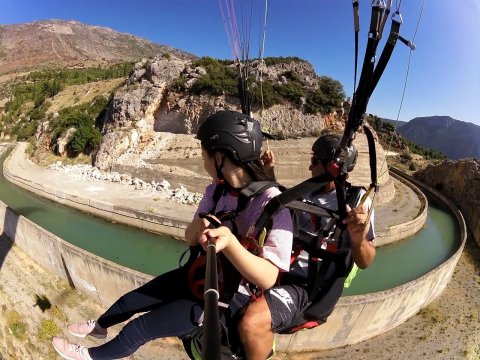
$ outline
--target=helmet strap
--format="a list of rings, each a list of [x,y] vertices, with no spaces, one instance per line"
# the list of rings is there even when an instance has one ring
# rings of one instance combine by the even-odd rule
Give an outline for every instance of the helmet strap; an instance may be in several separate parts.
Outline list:
[[[223,170],[225,158],[225,155],[223,155],[222,157],[221,155],[221,160],[220,164],[217,164],[217,160],[216,155],[214,159],[217,178],[220,180],[224,180],[226,183],[226,181],[224,178],[222,170]]]

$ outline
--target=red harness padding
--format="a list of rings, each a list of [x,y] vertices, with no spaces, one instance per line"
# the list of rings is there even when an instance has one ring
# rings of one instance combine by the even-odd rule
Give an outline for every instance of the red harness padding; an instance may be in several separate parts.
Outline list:
[[[317,321],[310,321],[303,324],[293,327],[288,330],[289,333],[293,333],[296,332],[300,330],[306,330],[314,328],[320,325],[321,324]]]
[[[188,278],[189,286],[193,295],[202,301],[204,295],[205,277],[206,255],[202,252],[192,263],[188,272]],[[241,238],[240,242],[248,251],[256,255],[258,255],[260,247],[258,246],[258,242],[252,237]],[[224,289],[225,272],[221,256],[217,256],[217,272],[219,291],[221,294]],[[251,289],[253,293],[258,295],[259,298],[263,292],[259,293],[257,289]],[[249,286],[250,285],[244,282],[245,285]]]
[[[193,262],[189,269],[188,276],[189,286],[194,296],[203,301],[204,295],[205,278],[206,258],[206,254],[200,254]],[[224,285],[224,274],[220,257],[217,256],[217,274],[218,280],[219,292],[222,292]]]

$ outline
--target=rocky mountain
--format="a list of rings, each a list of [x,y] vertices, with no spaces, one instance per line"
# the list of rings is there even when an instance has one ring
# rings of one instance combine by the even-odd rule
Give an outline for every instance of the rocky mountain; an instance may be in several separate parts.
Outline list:
[[[415,177],[440,191],[455,202],[462,212],[468,227],[472,233],[474,239],[480,247],[480,223],[479,219],[480,199],[480,161],[475,159],[467,159],[456,161],[446,161],[441,164],[433,166],[429,166],[425,169],[416,173]]]
[[[470,123],[454,119],[448,116],[431,116],[429,117],[418,117],[401,126],[397,127],[397,131],[411,141],[421,146],[441,151],[450,159],[476,158],[480,158],[480,126]]]
[[[0,89],[0,136],[10,139],[30,140],[34,138],[37,158],[45,158],[45,152],[53,151],[60,155],[85,153],[92,154],[96,166],[104,170],[119,164],[127,166],[143,166],[145,162],[162,156],[162,149],[168,145],[166,133],[191,135],[195,133],[200,122],[215,111],[222,109],[240,110],[237,83],[237,66],[230,61],[209,58],[199,59],[188,53],[103,27],[86,25],[76,21],[50,20],[23,24],[0,26],[0,74],[10,72],[3,77],[4,85]],[[263,129],[279,138],[317,136],[324,127],[341,128],[345,112],[341,105],[345,97],[342,85],[334,79],[317,75],[310,63],[298,58],[270,58],[250,63],[249,78],[256,79],[262,74],[263,90],[261,102],[259,80],[251,84],[253,116],[261,120]],[[19,73],[31,69],[43,69],[29,74]],[[132,70],[126,62],[137,60]],[[111,68],[112,63],[120,63],[120,68]],[[47,69],[54,64],[56,69]]]
[[[196,94],[188,91],[208,76],[206,67],[195,65],[190,61],[173,57],[159,57],[145,60],[136,64],[124,86],[118,89],[110,102],[102,123],[102,141],[94,158],[95,166],[103,170],[119,166],[145,166],[145,161],[161,158],[165,149],[170,146],[167,133],[188,134],[195,134],[200,122],[214,112],[223,109],[240,110],[239,98],[225,93],[218,95],[200,93]],[[261,120],[262,127],[271,134],[281,138],[307,136],[317,136],[324,127],[341,129],[343,125],[343,110],[323,116],[317,113],[304,113],[301,106],[286,101],[263,109],[259,106],[253,107],[253,117]],[[303,61],[280,61],[263,69],[264,84],[272,83],[277,85],[294,83],[283,75],[295,73],[295,81],[304,83],[306,88],[314,89],[319,87],[319,79],[310,63]],[[255,72],[260,63],[253,63],[251,71]],[[181,88],[176,87],[179,78],[183,80]]]
[[[125,61],[137,61],[143,58],[167,53],[175,55],[180,58],[195,58],[192,54],[164,45],[160,45],[139,37],[115,31],[109,28],[84,24],[77,21],[52,20],[9,25],[0,25],[0,74],[8,72],[42,67],[52,65],[58,67],[77,66],[82,67],[89,62],[106,63]]]

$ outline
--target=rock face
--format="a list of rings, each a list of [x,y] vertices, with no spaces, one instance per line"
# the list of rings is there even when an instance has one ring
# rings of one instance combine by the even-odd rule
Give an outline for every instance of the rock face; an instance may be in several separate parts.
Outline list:
[[[454,201],[461,210],[477,244],[480,245],[480,161],[475,159],[467,159],[458,161],[446,161],[439,165],[433,166],[429,166],[425,169],[416,173],[415,177],[440,191]]]
[[[162,149],[169,146],[177,146],[182,154],[189,156],[198,151],[198,144],[193,136],[196,132],[201,121],[218,110],[228,109],[240,111],[239,99],[231,96],[191,95],[186,91],[175,91],[173,85],[182,73],[187,90],[207,71],[199,66],[193,67],[190,61],[175,56],[161,57],[145,60],[136,64],[125,85],[116,92],[103,120],[102,128],[103,140],[94,158],[95,166],[105,171],[117,165],[124,166],[146,166],[144,162],[162,157]],[[263,110],[257,107],[253,109],[253,117],[261,121],[263,130],[281,138],[307,136],[317,136],[324,127],[332,127],[341,130],[343,112],[323,117],[319,115],[304,114],[301,110],[286,102]],[[259,66],[263,66],[263,78],[270,81],[289,82],[282,74],[293,71],[301,77],[305,86],[315,90],[318,86],[318,77],[310,64],[304,61],[277,64],[267,67],[258,63],[252,64],[253,71]],[[185,134],[185,142],[171,144],[171,136],[165,133]]]
[[[67,131],[61,136],[57,139],[56,146],[56,153],[61,156],[67,155],[66,154],[66,146],[68,143],[72,138],[76,131],[76,128],[72,127],[72,128],[67,129]]]

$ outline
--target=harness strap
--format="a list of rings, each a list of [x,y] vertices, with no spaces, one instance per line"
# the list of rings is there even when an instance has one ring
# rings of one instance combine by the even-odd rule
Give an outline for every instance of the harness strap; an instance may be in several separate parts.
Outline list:
[[[375,140],[373,134],[371,130],[368,126],[364,126],[363,128],[366,136],[368,145],[369,153],[369,157],[370,173],[371,181],[370,188],[373,188],[376,193],[379,187],[377,177],[377,164],[376,151]]]
[[[358,87],[353,97],[352,106],[347,125],[351,125],[351,129],[345,129],[355,132],[358,128],[365,112],[368,101],[368,98],[370,94],[369,90],[372,78],[375,63],[375,55],[378,42],[381,14],[382,8],[375,4],[372,9],[369,33],[365,54]]]
[[[321,188],[328,182],[333,180],[333,176],[329,173],[324,173],[322,175],[310,178],[272,198],[265,207],[262,213],[256,222],[254,228],[257,232],[266,226],[268,222],[276,212],[285,207],[293,201],[298,199],[305,195]]]
[[[386,67],[389,60],[392,54],[398,38],[399,38],[399,34],[401,22],[401,18],[397,12],[393,18],[392,16],[392,21],[389,36],[376,67],[373,74],[372,83],[369,90],[369,97],[372,94]]]
[[[250,198],[255,195],[260,194],[264,192],[268,189],[275,186],[279,186],[278,185],[275,181],[268,180],[264,180],[266,181],[258,181],[252,182],[247,186],[240,191],[241,195],[246,198]]]
[[[306,201],[293,200],[286,205],[287,208],[293,210],[306,212],[315,215],[319,217],[326,216],[337,219],[339,217],[336,211],[317,206]]]
[[[360,29],[359,26],[359,5],[358,0],[354,0],[352,4],[353,6],[354,25],[355,35],[355,60],[354,81],[354,92],[356,88],[357,73],[358,63],[358,37]]]

